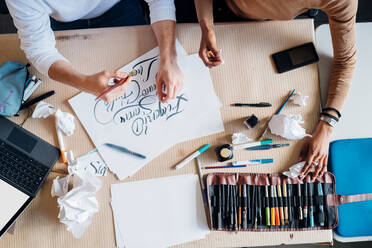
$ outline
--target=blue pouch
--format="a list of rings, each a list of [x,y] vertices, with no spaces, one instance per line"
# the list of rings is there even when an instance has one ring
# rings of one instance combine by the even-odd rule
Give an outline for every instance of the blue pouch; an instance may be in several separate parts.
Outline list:
[[[372,161],[371,157],[372,145],[372,138],[366,138],[362,139],[349,139],[333,141],[330,145],[329,162],[330,168],[336,179],[336,193],[344,196],[339,199],[338,214],[339,220],[337,228],[335,230],[337,234],[343,237],[350,237],[371,236],[372,234],[372,183]]]
[[[21,106],[25,88],[25,84],[28,77],[28,72],[27,67],[29,66],[22,63],[10,61],[6,61],[0,68],[0,115],[5,116],[13,116],[17,114]]]

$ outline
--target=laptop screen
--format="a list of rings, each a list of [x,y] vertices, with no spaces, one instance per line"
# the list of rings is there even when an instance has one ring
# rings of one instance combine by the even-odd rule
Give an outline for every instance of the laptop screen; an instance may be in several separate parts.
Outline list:
[[[0,206],[0,231],[1,231],[17,212],[26,202],[26,201],[31,197],[26,194],[12,186],[6,182],[0,179],[0,197],[2,200]]]

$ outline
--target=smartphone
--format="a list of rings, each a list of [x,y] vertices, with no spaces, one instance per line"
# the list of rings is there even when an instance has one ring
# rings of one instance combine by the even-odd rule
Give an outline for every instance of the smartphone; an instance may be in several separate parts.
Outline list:
[[[318,62],[319,58],[313,43],[309,42],[299,46],[292,48],[273,54],[272,57],[276,66],[278,73],[283,73],[294,69],[314,63]]]

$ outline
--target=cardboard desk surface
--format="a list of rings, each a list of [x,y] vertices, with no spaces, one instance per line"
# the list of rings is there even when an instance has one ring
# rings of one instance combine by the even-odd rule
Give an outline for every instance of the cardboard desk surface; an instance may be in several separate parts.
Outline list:
[[[235,132],[243,132],[254,139],[263,129],[263,125],[250,131],[243,124],[243,119],[254,113],[264,123],[277,109],[292,88],[296,88],[297,92],[310,96],[307,107],[301,107],[289,103],[282,113],[301,114],[305,121],[303,125],[310,134],[318,121],[320,101],[317,67],[316,63],[284,74],[276,74],[270,54],[314,40],[313,22],[309,20],[245,23],[216,25],[217,42],[222,51],[225,64],[210,70],[215,89],[223,105],[221,110],[226,132],[189,141],[176,145],[153,160],[133,176],[123,182],[197,172],[193,162],[176,171],[173,166],[204,144],[209,143],[213,146],[231,142],[231,135]],[[66,172],[66,166],[58,163],[32,204],[23,214],[18,221],[15,235],[7,234],[0,239],[0,247],[115,247],[115,240],[112,213],[110,202],[110,184],[121,182],[111,173],[102,178],[103,187],[97,194],[100,210],[94,217],[92,223],[80,240],[74,238],[58,220],[58,210],[56,199],[51,197],[50,192],[52,179],[61,173]],[[79,70],[86,73],[94,73],[107,69],[112,70],[122,66],[156,46],[156,40],[149,26],[65,31],[56,32],[57,48]],[[308,243],[332,243],[332,232],[328,230],[321,231],[291,232],[211,232],[206,239],[181,245],[187,247],[232,247]],[[273,157],[276,163],[238,169],[242,172],[272,173],[284,171],[298,160],[298,154],[304,141],[292,141],[290,147],[264,151],[238,151],[237,160]],[[61,84],[42,76],[44,82],[34,95],[38,95],[52,89],[56,90],[57,94],[46,101],[65,111],[74,113],[66,101],[80,92],[75,89]],[[182,24],[177,26],[177,38],[189,54],[198,52],[201,34],[198,24]],[[8,60],[27,61],[19,46],[19,41],[16,34],[0,35],[0,63]],[[27,129],[51,143],[58,146],[53,118],[47,119],[35,119],[29,118],[23,126]],[[73,151],[76,157],[91,151],[94,147],[90,139],[77,119],[77,129],[73,135],[65,138],[65,146]],[[260,102],[263,101],[273,103],[272,108],[246,108],[230,107],[233,102]],[[202,164],[217,163],[212,148],[201,157]],[[281,138],[268,134],[267,138],[273,138],[275,142],[288,142]],[[19,124],[27,113],[22,113],[20,117],[11,119]],[[197,125],[197,120],[190,120],[193,125]]]

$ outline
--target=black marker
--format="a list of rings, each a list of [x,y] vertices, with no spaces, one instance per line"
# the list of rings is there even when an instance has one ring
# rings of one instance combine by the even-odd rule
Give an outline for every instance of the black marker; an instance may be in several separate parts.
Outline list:
[[[219,184],[218,187],[218,199],[217,197],[218,205],[217,222],[218,229],[221,230],[223,227],[223,185]]]
[[[257,223],[259,225],[261,225],[262,221],[263,217],[262,219],[262,194],[261,190],[262,188],[261,186],[257,186],[257,220],[258,218]]]
[[[309,226],[307,225],[308,223],[308,183],[304,183],[302,186],[304,190],[304,199],[303,204],[304,202],[303,211],[303,216],[304,220],[303,222],[303,226],[305,227]]]
[[[309,201],[309,227],[311,228],[315,226],[314,221],[314,209],[313,200],[314,192],[313,188],[314,184],[308,184]]]
[[[269,107],[273,106],[269,103],[265,102],[261,102],[259,103],[238,103],[232,104],[232,106],[243,107]]]
[[[294,215],[293,202],[293,186],[292,184],[288,184],[287,187],[288,203],[288,224],[290,228],[291,226],[291,224],[294,219]]]
[[[21,105],[20,110],[24,109],[43,100],[44,100],[49,97],[55,94],[56,93],[53,89],[53,91],[50,91],[43,94]]]
[[[301,195],[301,184],[299,183],[297,184],[298,192],[298,200],[299,198],[298,207],[298,218],[299,220],[303,220],[302,202],[301,199],[302,198]]]
[[[254,229],[257,229],[257,220],[256,209],[257,207],[256,202],[257,204],[256,195],[256,186],[253,185],[252,188],[252,203],[251,201],[252,205],[252,223],[254,227]]]

